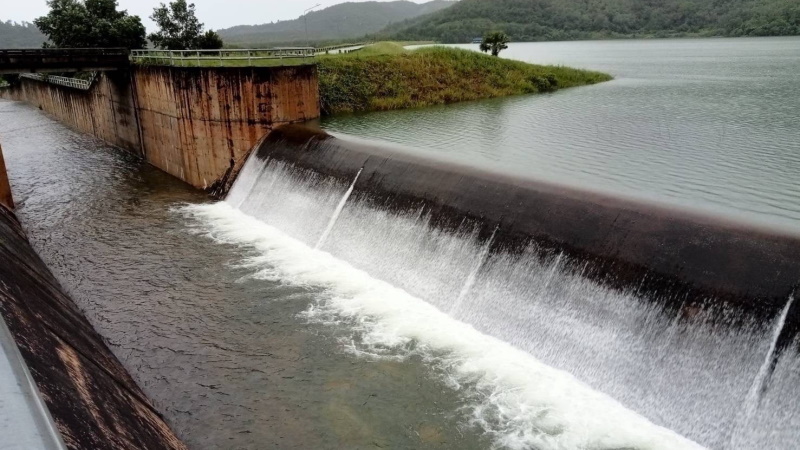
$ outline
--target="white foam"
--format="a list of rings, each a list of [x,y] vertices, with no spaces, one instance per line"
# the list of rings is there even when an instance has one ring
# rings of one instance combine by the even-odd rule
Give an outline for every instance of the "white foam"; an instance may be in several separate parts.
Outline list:
[[[198,219],[204,231],[218,241],[252,247],[260,256],[250,261],[253,265],[285,282],[325,289],[319,302],[306,313],[311,320],[329,320],[332,316],[352,324],[360,338],[356,344],[358,350],[374,354],[390,350],[396,353],[412,348],[435,361],[436,366],[471,400],[475,423],[492,435],[497,446],[514,449],[621,449],[666,450],[699,449],[704,448],[670,430],[656,425],[604,394],[594,390],[568,373],[547,366],[529,354],[503,341],[481,333],[471,326],[454,319],[430,304],[368,274],[329,254],[312,248],[300,241],[224,203],[210,205],[188,206],[183,209],[184,213]]]

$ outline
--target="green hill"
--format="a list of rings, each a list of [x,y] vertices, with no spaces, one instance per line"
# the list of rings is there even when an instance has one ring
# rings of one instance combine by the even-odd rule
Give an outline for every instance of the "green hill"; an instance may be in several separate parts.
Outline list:
[[[347,3],[338,4],[322,10],[309,13],[307,17],[309,40],[313,43],[363,39],[366,34],[376,33],[392,23],[402,21],[439,11],[452,5],[453,1],[435,0],[427,3],[419,4],[408,1]],[[259,25],[233,27],[216,31],[221,35],[226,44],[242,46],[259,46],[281,44],[301,44],[306,42],[305,19],[301,17],[297,19]]]
[[[6,22],[0,21],[0,48],[40,48],[47,39],[34,24],[24,22],[19,23],[8,21]]]
[[[318,60],[321,106],[324,114],[411,108],[514,95],[552,92],[559,89],[598,83],[610,80],[610,75],[560,66],[543,66],[489,56],[473,51],[436,46],[410,51],[395,43],[383,42],[350,54],[322,56]]]
[[[498,30],[504,31],[517,41],[562,40],[623,37],[726,36],[800,35],[800,1],[794,0],[462,0],[451,8],[402,23],[392,25],[380,33],[378,37],[399,40],[432,40],[449,43],[467,42],[489,31]]]

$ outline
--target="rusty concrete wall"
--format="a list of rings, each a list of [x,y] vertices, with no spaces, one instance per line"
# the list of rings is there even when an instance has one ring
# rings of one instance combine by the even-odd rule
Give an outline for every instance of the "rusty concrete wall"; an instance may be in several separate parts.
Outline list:
[[[263,137],[276,126],[318,118],[320,114],[318,79],[316,65],[285,67],[239,68],[192,68],[145,66],[134,67],[131,72],[102,72],[89,91],[85,91],[23,78],[18,86],[1,92],[2,97],[31,103],[73,128],[93,135],[107,142],[141,154],[153,165],[199,188],[210,189],[224,185],[237,165]]]
[[[10,209],[14,209],[14,205],[9,181],[7,173],[2,151],[2,147],[0,147],[0,204]]]
[[[179,68],[144,66],[135,68],[133,78],[142,138],[142,152],[150,163],[198,188],[210,189],[224,182],[237,162],[241,161],[258,142],[265,135],[275,126],[318,118],[320,114],[317,71],[315,66],[305,66],[262,68]]]
[[[127,449],[182,450],[186,448],[173,432],[70,298],[30,245],[16,217],[7,209],[0,207],[0,314],[7,324],[49,411],[67,448],[74,450],[92,449],[111,450]]]
[[[36,106],[72,128],[85,133],[91,134],[109,143],[138,153],[140,148],[138,124],[130,82],[130,74],[126,72],[107,72],[98,74],[96,80],[88,91],[25,78],[21,78],[19,84],[13,88],[4,90],[3,98],[27,102]]]

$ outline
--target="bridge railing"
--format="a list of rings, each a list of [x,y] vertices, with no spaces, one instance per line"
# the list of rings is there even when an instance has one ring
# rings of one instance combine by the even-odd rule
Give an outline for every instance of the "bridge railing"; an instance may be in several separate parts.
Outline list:
[[[283,47],[285,48],[262,49],[231,49],[209,50],[131,50],[131,59],[134,63],[145,64],[179,66],[189,67],[196,66],[255,65],[265,62],[279,60],[295,60],[314,57],[315,49],[311,47]]]
[[[19,77],[31,79],[64,86],[77,89],[86,90],[90,89],[96,76],[96,73],[92,73],[92,79],[90,80],[58,76],[53,76],[40,73],[22,73]]]

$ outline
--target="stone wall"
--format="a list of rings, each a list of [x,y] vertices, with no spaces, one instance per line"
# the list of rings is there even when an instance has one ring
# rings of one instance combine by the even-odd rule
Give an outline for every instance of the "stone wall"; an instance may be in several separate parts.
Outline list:
[[[225,183],[234,168],[273,127],[318,118],[320,114],[318,81],[316,65],[250,68],[191,68],[148,66],[136,66],[129,72],[101,72],[90,90],[86,91],[24,78],[18,86],[3,91],[3,97],[33,104],[74,129],[93,135],[107,142],[143,155],[151,164],[199,188],[210,189]]]

